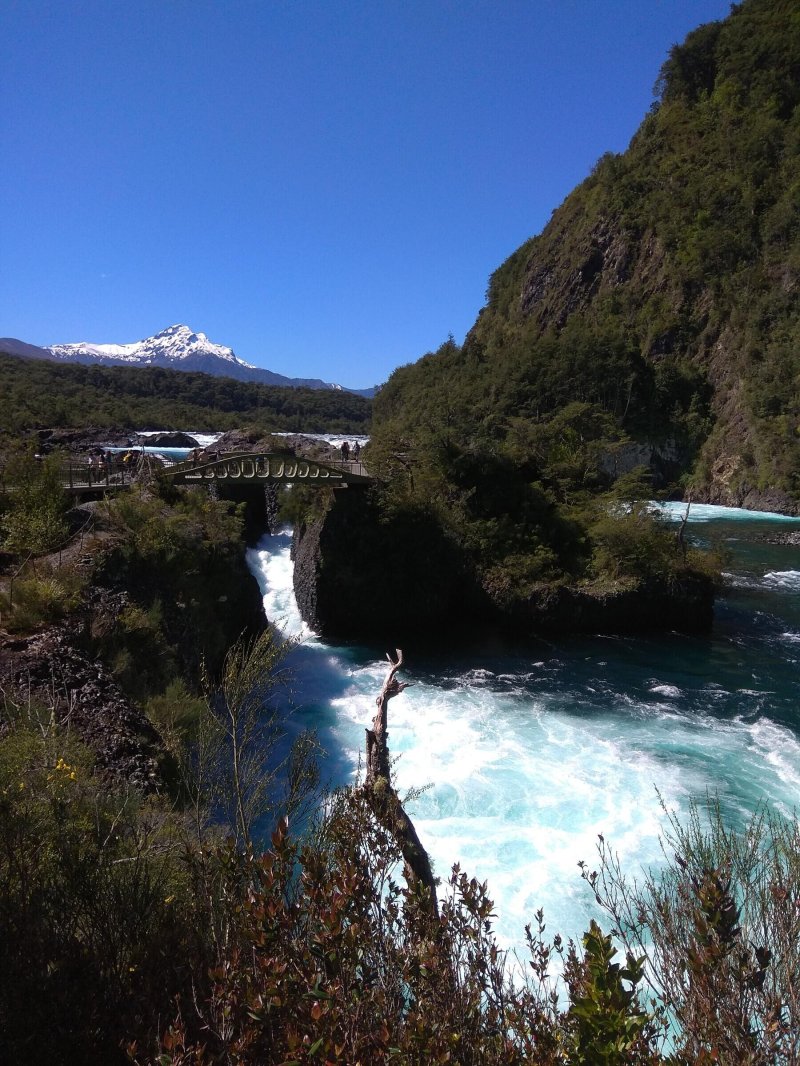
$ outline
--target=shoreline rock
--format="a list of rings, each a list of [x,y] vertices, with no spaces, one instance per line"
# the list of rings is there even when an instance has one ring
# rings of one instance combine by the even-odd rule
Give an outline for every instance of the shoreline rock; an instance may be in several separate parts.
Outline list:
[[[181,431],[166,432],[150,435],[143,441],[149,446],[155,446],[175,448],[194,448],[198,447],[198,441],[190,435]]]
[[[791,531],[789,532],[764,534],[758,538],[761,542],[779,545],[800,546],[800,531]]]
[[[713,623],[714,586],[712,580],[694,572],[669,583],[653,579],[599,587],[544,583],[525,601],[516,600],[505,608],[489,598],[459,550],[425,514],[396,516],[392,523],[380,522],[369,495],[357,489],[339,493],[323,515],[296,529],[293,540],[294,590],[302,618],[326,639],[375,642],[394,640],[397,646],[449,647],[499,638],[512,641],[558,634],[660,631],[707,632]]]

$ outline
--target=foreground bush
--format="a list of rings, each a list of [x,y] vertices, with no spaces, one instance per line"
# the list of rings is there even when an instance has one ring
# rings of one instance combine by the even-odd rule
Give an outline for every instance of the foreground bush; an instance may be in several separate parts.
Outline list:
[[[93,775],[91,754],[67,733],[53,729],[46,714],[9,729],[7,719],[0,749],[0,937],[0,1060],[28,1064],[124,1062],[119,1043],[127,1033],[154,1034],[172,995],[189,991],[192,971],[203,971],[203,942],[192,919],[193,902],[187,894],[180,825],[166,808],[132,793],[109,790]]]
[[[665,870],[640,882],[626,878],[604,840],[600,844],[600,870],[584,873],[629,949],[647,958],[646,980],[661,1001],[674,1038],[675,1062],[719,1063],[757,1066],[800,1062],[800,997],[797,990],[800,971],[800,828],[796,819],[787,820],[764,810],[758,811],[742,834],[728,828],[718,806],[712,806],[708,821],[694,806],[685,825],[669,814],[662,843],[670,860]]]
[[[77,607],[85,584],[85,578],[75,566],[56,567],[40,561],[35,571],[29,567],[24,573],[9,583],[7,593],[0,593],[0,618],[8,632],[29,632],[38,626],[59,620]]]
[[[393,879],[400,856],[392,839],[377,824],[361,791],[348,791],[338,795],[313,841],[301,847],[290,841],[284,823],[273,833],[271,850],[259,857],[229,851],[216,854],[216,871],[224,880],[207,898],[214,900],[211,917],[218,949],[209,997],[201,1004],[184,1002],[156,1057],[130,1049],[136,1061],[184,1066],[205,1063],[424,1063],[503,1064],[579,1062],[656,1062],[650,1047],[653,1025],[636,1003],[637,970],[633,959],[623,968],[612,963],[614,950],[596,927],[587,935],[585,957],[572,946],[559,952],[558,967],[564,966],[572,1002],[568,1008],[548,973],[554,959],[540,932],[530,935],[532,978],[513,982],[492,934],[492,904],[485,887],[455,867],[446,885],[438,919],[432,922],[428,906]]]
[[[365,784],[333,794],[302,837],[291,838],[285,811],[302,815],[317,783],[309,737],[287,754],[278,717],[269,714],[270,688],[281,676],[283,649],[267,634],[233,649],[204,708],[196,708],[196,756],[181,763],[183,811],[110,786],[94,775],[90,753],[34,706],[1,706],[0,731],[0,1059],[18,1063],[132,1063],[155,1066],[430,1063],[560,1066],[794,1066],[800,1059],[797,975],[800,970],[800,835],[797,822],[759,813],[741,835],[730,831],[717,810],[707,819],[695,808],[685,826],[669,816],[663,840],[666,868],[640,883],[627,881],[602,837],[598,869],[581,871],[612,925],[608,932],[593,920],[580,945],[545,939],[542,913],[526,931],[526,959],[509,958],[496,943],[489,890],[456,866],[433,900],[400,821],[389,765],[374,772],[372,758],[386,733],[385,704],[405,686],[394,677],[403,659],[392,660],[367,748]],[[268,849],[260,852],[258,835],[266,824],[276,825]]]
[[[485,887],[455,867],[441,892],[439,917],[396,880],[399,858],[394,841],[376,824],[363,792],[347,790],[336,798],[313,839],[302,846],[290,841],[284,824],[273,834],[271,850],[259,858],[229,850],[217,854],[213,921],[217,951],[207,1000],[182,1004],[157,1056],[132,1047],[134,1061],[184,1066],[205,1063],[428,1063],[623,1066],[702,1064],[774,1066],[799,1062],[800,1036],[797,1014],[800,837],[796,824],[758,814],[743,835],[733,834],[715,813],[707,828],[696,810],[685,827],[670,819],[663,842],[677,851],[661,877],[627,885],[604,841],[600,842],[601,870],[583,872],[628,948],[620,959],[610,937],[593,921],[580,946],[544,941],[541,913],[528,939],[525,973],[511,966],[492,935],[493,906]]]

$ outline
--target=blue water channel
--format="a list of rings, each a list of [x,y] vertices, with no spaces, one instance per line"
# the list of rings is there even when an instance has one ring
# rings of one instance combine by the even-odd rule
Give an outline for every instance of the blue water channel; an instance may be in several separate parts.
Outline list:
[[[467,871],[489,882],[502,942],[517,946],[536,909],[543,906],[549,931],[579,937],[595,907],[578,873],[578,860],[593,862],[600,832],[619,854],[623,868],[632,873],[661,862],[659,834],[663,821],[658,792],[670,809],[685,813],[689,801],[717,795],[728,818],[740,825],[762,801],[788,815],[800,801],[800,547],[767,542],[766,535],[800,529],[800,520],[694,505],[690,513],[690,536],[700,542],[716,541],[730,552],[726,587],[717,604],[713,632],[707,636],[585,637],[533,644],[526,652],[473,654],[408,662],[404,676],[414,684],[390,705],[391,745],[400,789],[430,786],[411,806],[412,816],[441,876],[458,860]],[[262,588],[267,616],[303,642],[292,654],[291,728],[316,727],[327,753],[322,772],[331,783],[353,780],[386,667],[375,649],[327,645],[306,630],[298,614],[291,587],[290,534],[266,537],[247,557]]]

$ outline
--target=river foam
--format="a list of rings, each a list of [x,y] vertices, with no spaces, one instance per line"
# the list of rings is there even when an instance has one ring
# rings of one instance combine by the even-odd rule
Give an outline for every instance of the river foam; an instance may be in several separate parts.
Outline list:
[[[424,788],[409,810],[440,876],[445,877],[454,861],[489,885],[503,943],[521,945],[524,925],[543,906],[549,931],[579,937],[596,908],[591,894],[579,876],[578,861],[593,863],[599,833],[617,850],[623,869],[634,874],[663,860],[658,836],[664,823],[660,802],[678,813],[716,793],[727,816],[740,822],[763,801],[788,814],[800,800],[800,746],[795,719],[797,692],[765,662],[760,628],[751,625],[733,641],[726,635],[705,642],[674,636],[656,640],[617,638],[572,640],[529,657],[493,654],[478,662],[448,660],[408,665],[403,677],[414,684],[390,703],[390,740],[399,791]],[[311,634],[300,618],[292,592],[288,534],[264,539],[247,559],[261,586],[267,616],[286,634],[303,642],[292,654],[294,720],[317,728],[329,754],[323,772],[331,782],[353,781],[387,665],[367,649],[327,645]],[[786,598],[786,583],[777,582],[770,595]],[[785,643],[790,628],[778,625]]]

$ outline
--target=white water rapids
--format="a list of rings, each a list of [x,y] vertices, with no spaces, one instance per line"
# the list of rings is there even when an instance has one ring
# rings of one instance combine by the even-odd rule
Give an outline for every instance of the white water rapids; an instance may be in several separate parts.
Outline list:
[[[592,894],[579,877],[578,860],[594,863],[598,833],[611,843],[626,871],[634,873],[661,860],[659,834],[663,821],[656,788],[669,808],[684,812],[690,799],[718,793],[726,816],[739,822],[763,800],[788,814],[800,800],[800,756],[797,661],[800,657],[800,551],[747,541],[752,530],[784,528],[779,516],[756,517],[702,507],[691,517],[705,533],[711,523],[731,542],[747,542],[710,638],[673,635],[648,638],[575,638],[556,644],[537,643],[527,658],[517,652],[463,661],[453,656],[406,664],[402,677],[414,684],[389,707],[390,744],[400,790],[430,786],[408,810],[442,878],[456,860],[472,875],[488,880],[502,943],[520,945],[525,924],[543,906],[549,934],[579,937],[595,910]],[[291,727],[316,729],[327,754],[322,775],[334,784],[353,779],[386,669],[376,649],[329,646],[310,633],[298,614],[293,594],[289,533],[264,538],[247,560],[262,589],[267,617],[288,635],[303,640],[290,659],[293,676]]]

